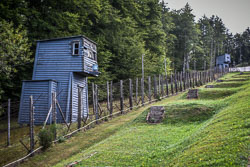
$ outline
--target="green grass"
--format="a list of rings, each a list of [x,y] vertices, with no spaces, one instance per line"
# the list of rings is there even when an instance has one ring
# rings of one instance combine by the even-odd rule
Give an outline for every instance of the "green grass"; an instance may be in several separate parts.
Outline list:
[[[201,88],[203,89],[199,89],[199,99],[210,100],[219,99],[223,99],[234,94],[235,93],[239,91],[239,89],[238,88],[232,89],[234,88],[226,88],[222,89],[214,88]]]
[[[99,125],[83,133],[78,133],[68,140],[57,144],[45,151],[25,161],[21,166],[63,166],[79,160],[78,166],[246,166],[249,153],[250,119],[249,110],[250,102],[249,98],[250,90],[250,72],[243,75],[238,75],[238,73],[230,73],[220,79],[228,80],[220,83],[211,83],[220,86],[216,88],[199,87],[199,99],[186,100],[186,93],[182,93],[136,110]],[[164,121],[160,124],[155,125],[147,124],[145,120],[150,105],[164,105],[166,110]],[[10,148],[0,148],[0,156],[16,159],[14,149]],[[18,151],[25,149],[18,145]],[[9,162],[5,158],[1,158],[2,161]],[[11,150],[12,155],[8,155],[9,149]],[[235,83],[239,83],[237,87],[233,87]],[[232,85],[224,85],[228,83]]]
[[[117,132],[122,130],[128,126],[132,120],[139,116],[142,112],[153,104],[152,104],[143,107],[138,109],[132,112],[130,112],[125,115],[120,116],[113,119],[108,122],[105,122],[83,133],[78,133],[71,138],[62,143],[59,143],[50,148],[46,151],[35,156],[36,157],[30,158],[19,166],[26,166],[24,167],[31,166],[29,167],[38,166],[51,166],[71,157],[78,154],[96,144],[103,141],[112,136]],[[161,105],[167,102],[175,101],[180,98],[181,94],[176,96],[165,99],[154,104],[155,105]]]
[[[78,166],[246,166],[249,153],[250,137],[250,114],[249,110],[250,102],[250,82],[245,82],[237,88],[231,87],[222,83],[217,83],[222,88],[215,88],[215,90],[220,92],[215,95],[212,89],[206,90],[202,88],[200,93],[205,93],[197,100],[187,100],[180,96],[175,101],[171,101],[165,104],[166,114],[163,123],[155,125],[147,124],[145,120],[148,110],[143,111],[135,120],[129,122],[109,137],[101,141],[73,156],[68,159],[64,160],[55,166],[63,166],[75,161],[79,161]],[[235,75],[229,74],[226,79],[230,79]],[[248,78],[248,74],[243,76]],[[214,97],[220,96],[219,99]]]

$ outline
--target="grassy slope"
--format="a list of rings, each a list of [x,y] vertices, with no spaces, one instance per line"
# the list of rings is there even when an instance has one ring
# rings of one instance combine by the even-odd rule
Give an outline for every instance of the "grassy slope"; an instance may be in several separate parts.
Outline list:
[[[214,89],[201,89],[200,92],[201,95],[199,100],[186,100],[181,96],[178,101],[170,102],[166,105],[167,116],[162,124],[154,125],[149,125],[145,123],[145,118],[147,111],[145,111],[133,121],[128,123],[111,136],[87,149],[56,165],[57,166],[62,166],[75,161],[81,161],[79,166],[160,166],[246,166],[249,154],[250,116],[249,108],[250,104],[250,81],[239,81],[244,84],[237,84],[240,78],[246,78],[250,79],[250,75],[234,76],[236,74],[230,74],[222,79],[231,81],[227,83],[214,83],[219,87]]]
[[[39,154],[32,158],[29,158],[27,161],[20,165],[21,166],[25,166],[25,167],[29,166],[33,167],[34,166],[51,166],[60,162],[64,159],[70,158],[71,157],[76,154],[80,153],[84,150],[92,146],[97,143],[101,142],[114,134],[118,131],[122,131],[127,125],[130,122],[140,115],[143,111],[153,104],[140,108],[123,116],[120,116],[109,121],[99,125],[83,133],[79,133],[62,143],[57,144],[44,153]],[[179,95],[168,98],[156,103],[154,103],[154,105],[156,104],[160,105],[164,103],[172,101],[176,101],[176,99],[180,98],[181,94]]]

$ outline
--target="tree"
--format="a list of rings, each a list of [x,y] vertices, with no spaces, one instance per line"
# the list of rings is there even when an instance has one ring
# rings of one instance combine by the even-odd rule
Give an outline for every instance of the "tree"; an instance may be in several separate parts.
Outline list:
[[[1,21],[0,24],[0,65],[1,63],[0,70],[0,100],[5,99],[9,96],[7,95],[13,95],[13,94],[9,92],[14,92],[21,86],[21,81],[25,75],[24,71],[27,73],[26,69],[28,64],[29,66],[32,61],[31,57],[30,59],[31,53],[30,48],[30,44],[28,41],[27,34],[21,25],[17,28],[13,28],[13,23],[9,23],[5,21]],[[18,87],[13,87],[16,83],[20,84]],[[17,95],[19,92],[18,90],[15,94]],[[11,88],[12,91],[8,92]],[[5,95],[4,97],[2,96]]]
[[[174,52],[171,58],[172,58],[173,61],[177,70],[181,70],[181,66],[183,70],[183,71],[188,70],[189,70],[190,65],[190,61],[192,57],[195,53],[198,45],[199,39],[198,41],[199,30],[195,23],[194,18],[195,17],[192,13],[192,10],[189,4],[187,3],[184,8],[181,9],[176,11],[176,10],[172,12],[173,21],[175,25],[175,28],[170,32],[176,36]]]

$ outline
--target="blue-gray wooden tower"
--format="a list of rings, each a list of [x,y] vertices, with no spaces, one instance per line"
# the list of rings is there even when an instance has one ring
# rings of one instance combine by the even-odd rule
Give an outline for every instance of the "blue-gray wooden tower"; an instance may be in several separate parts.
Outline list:
[[[221,69],[229,67],[229,65],[231,62],[231,56],[228,54],[224,54],[222,55],[217,57],[216,60],[216,67],[219,67]]]
[[[29,124],[29,98],[32,94],[34,100],[35,112],[34,116],[35,120],[35,124],[43,124],[50,108],[52,100],[52,92],[56,92],[59,103],[67,122],[74,122],[77,120],[78,110],[78,88],[82,88],[82,115],[86,116],[88,112],[88,93],[87,76],[98,76],[97,51],[96,43],[89,39],[81,35],[82,36],[76,36],[52,39],[37,41],[36,53],[35,58],[32,80],[28,81],[23,81],[18,121],[22,124]],[[63,122],[62,118],[58,110],[57,113],[57,122]],[[49,123],[52,119],[50,116]]]

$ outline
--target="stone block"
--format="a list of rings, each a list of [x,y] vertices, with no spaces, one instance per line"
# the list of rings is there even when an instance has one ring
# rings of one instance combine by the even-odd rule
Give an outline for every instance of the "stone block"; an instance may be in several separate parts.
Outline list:
[[[214,88],[214,85],[206,85],[205,88]]]
[[[187,98],[188,99],[197,99],[198,97],[198,89],[191,89],[188,91]]]
[[[163,106],[153,106],[151,107],[146,119],[148,123],[159,123],[163,120],[164,116],[165,110]]]

